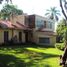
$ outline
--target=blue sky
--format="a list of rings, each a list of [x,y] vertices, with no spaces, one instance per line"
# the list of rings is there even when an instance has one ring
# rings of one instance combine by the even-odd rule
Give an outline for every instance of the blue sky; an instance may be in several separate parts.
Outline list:
[[[49,8],[54,6],[58,8],[56,9],[59,9],[61,11],[59,3],[59,0],[13,0],[13,4],[17,5],[18,7],[18,8],[22,9],[24,13],[31,14],[35,14],[39,15],[44,16],[45,12],[46,14],[46,9],[51,9]]]

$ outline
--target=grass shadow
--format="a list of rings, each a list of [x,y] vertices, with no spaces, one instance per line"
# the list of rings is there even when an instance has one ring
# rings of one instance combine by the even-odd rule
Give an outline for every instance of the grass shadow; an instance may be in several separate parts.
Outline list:
[[[33,67],[31,66],[38,67],[36,66],[40,67],[40,65],[40,64],[38,64],[39,60],[35,59],[32,58],[34,57],[31,57],[29,62],[24,62],[24,60],[20,60],[20,59],[15,57],[15,56],[12,55],[0,54],[0,67]],[[50,65],[46,64],[42,65],[41,66],[47,67],[50,67]],[[41,61],[43,59],[42,57]],[[35,58],[36,58],[36,57],[35,56]],[[29,58],[28,57],[28,59],[29,59]],[[36,61],[37,61],[37,62],[36,63]]]
[[[10,55],[0,54],[0,67],[26,67],[26,65],[24,61],[19,59],[19,58],[14,57],[16,56]]]
[[[44,53],[44,52],[38,52],[33,50],[26,49],[27,47],[35,47],[37,49],[39,46],[32,46],[33,45],[29,46],[29,45],[27,46],[27,45],[23,46],[22,45],[21,46],[18,46],[18,45],[17,46],[5,46],[5,47],[1,47],[0,50],[5,51],[6,52],[6,54],[3,53],[3,54],[0,54],[0,66],[3,67],[5,66],[5,67],[33,67],[34,66],[34,67],[52,67],[48,64],[48,61],[47,64],[45,64],[43,63],[43,65],[42,66],[38,66],[42,64],[39,64],[39,62],[44,59],[54,58],[53,57],[59,57],[59,55],[56,55],[56,54]],[[28,57],[25,57],[25,58],[21,57],[22,59],[20,59],[14,56],[13,56],[13,54],[18,55],[18,54],[21,54],[22,55],[22,54],[28,55]],[[14,52],[14,53],[11,53],[11,55],[9,55],[7,54],[7,50],[8,52]],[[25,62],[25,60],[28,60],[29,59],[31,61]],[[4,65],[4,66],[1,66],[1,65]],[[44,47],[43,47],[44,48]],[[7,55],[6,55],[7,54]]]
[[[10,47],[11,46],[16,47],[14,46],[18,47],[22,47],[20,46],[25,47],[33,47],[37,48],[40,47],[44,48],[44,47],[48,48],[51,47],[49,48],[53,47],[54,48],[56,46],[46,45],[41,45],[34,43],[18,43],[14,44],[12,43],[8,43],[8,45],[6,44],[1,45],[0,47]]]

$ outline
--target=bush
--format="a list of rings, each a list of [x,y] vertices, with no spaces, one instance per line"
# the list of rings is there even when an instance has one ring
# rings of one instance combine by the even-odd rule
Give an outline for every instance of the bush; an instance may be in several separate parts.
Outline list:
[[[64,50],[64,43],[56,43],[55,47],[61,50]]]

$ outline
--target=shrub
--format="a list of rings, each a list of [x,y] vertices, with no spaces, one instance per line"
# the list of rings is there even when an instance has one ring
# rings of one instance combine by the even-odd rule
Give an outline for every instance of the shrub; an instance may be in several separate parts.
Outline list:
[[[56,42],[55,47],[61,50],[64,50],[64,43],[57,43]]]

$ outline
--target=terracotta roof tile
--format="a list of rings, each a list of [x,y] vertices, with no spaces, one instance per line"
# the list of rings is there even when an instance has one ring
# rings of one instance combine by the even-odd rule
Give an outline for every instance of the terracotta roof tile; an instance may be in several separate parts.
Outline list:
[[[43,27],[42,29],[37,30],[37,31],[42,32],[46,35],[56,35],[56,33],[52,31],[47,29],[46,31]]]
[[[15,22],[21,26],[28,28],[27,27],[27,26],[20,23],[21,22]]]
[[[31,30],[33,29],[31,29],[27,26],[20,23],[21,22],[16,22],[16,25],[20,26],[24,29]]]
[[[19,22],[15,24],[11,23],[13,22],[7,21],[0,21],[0,26],[1,24],[2,28],[9,28],[20,29],[24,29],[24,30],[28,28],[26,27],[22,24],[19,23]]]
[[[15,28],[11,25],[13,24],[9,21],[0,21],[0,25],[1,23],[2,27],[7,26],[4,28]]]

